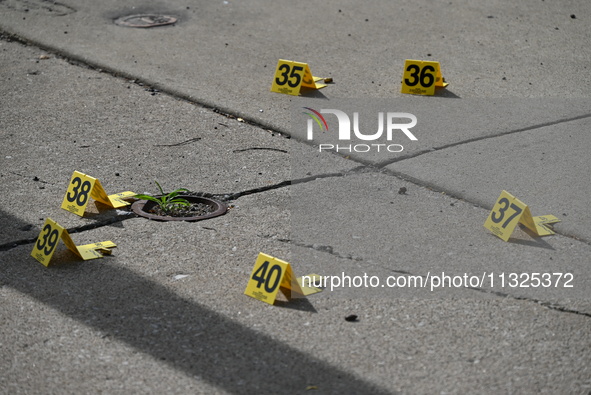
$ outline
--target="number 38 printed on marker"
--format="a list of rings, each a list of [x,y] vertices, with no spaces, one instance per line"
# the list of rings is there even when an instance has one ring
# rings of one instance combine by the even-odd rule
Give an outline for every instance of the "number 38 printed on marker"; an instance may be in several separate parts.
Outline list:
[[[97,181],[96,179],[80,172],[75,171],[72,175],[67,191],[63,199],[61,207],[66,210],[78,215],[83,216],[86,206],[89,202],[89,197],[94,197],[94,193],[93,190]]]
[[[74,177],[72,180],[66,196],[67,201],[71,203],[75,203],[79,206],[84,206],[88,201],[88,195],[92,189],[92,185],[90,181],[86,180],[83,183],[80,177]]]

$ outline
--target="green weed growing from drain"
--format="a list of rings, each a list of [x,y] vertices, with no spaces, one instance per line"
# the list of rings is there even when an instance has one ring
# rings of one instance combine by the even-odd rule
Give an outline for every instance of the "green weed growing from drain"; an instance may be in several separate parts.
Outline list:
[[[156,180],[155,182],[160,191],[161,195],[162,196],[158,197],[142,194],[138,194],[134,196],[136,198],[151,201],[156,203],[159,207],[161,211],[168,214],[182,207],[187,207],[192,206],[190,202],[183,198],[176,197],[183,192],[189,192],[189,190],[185,188],[180,188],[172,192],[165,194],[162,188]]]

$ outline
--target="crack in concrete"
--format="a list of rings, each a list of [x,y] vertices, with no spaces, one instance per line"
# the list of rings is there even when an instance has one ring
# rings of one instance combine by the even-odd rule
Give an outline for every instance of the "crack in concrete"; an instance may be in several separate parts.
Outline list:
[[[465,201],[485,210],[491,209],[480,205],[433,184],[422,181],[406,174],[385,168],[394,163],[415,158],[430,153],[462,145],[537,129],[587,118],[591,117],[591,113],[543,123],[500,133],[494,135],[477,137],[424,150],[377,163],[373,163],[357,158],[345,158],[362,165],[348,171],[320,174],[293,180],[287,180],[268,186],[255,188],[235,193],[216,195],[203,193],[202,197],[206,195],[226,201],[239,199],[240,197],[313,181],[323,178],[336,177],[342,177],[346,174],[376,172],[380,172],[431,190],[444,193],[451,198]],[[12,33],[7,32],[0,28],[0,39],[9,41],[13,40],[25,45],[33,45],[63,58],[72,64],[102,72],[106,72],[116,78],[125,78],[133,80],[137,83],[142,81],[135,77],[104,66],[91,64],[86,60],[73,54],[67,54],[62,51],[38,42],[24,38]],[[179,92],[162,87],[156,83],[142,82],[149,85],[168,95],[211,110],[216,113],[232,118],[240,118],[248,124],[272,131],[276,128],[259,121],[255,121],[244,115],[228,109],[221,109],[216,105],[197,101]],[[569,309],[563,306],[524,297],[518,297],[494,291],[467,287],[476,291],[494,294],[500,297],[509,297],[516,300],[524,300],[537,303],[547,308],[559,311],[591,317],[591,314]],[[94,229],[136,217],[127,215],[116,217],[110,220],[68,229],[69,234]],[[328,253],[342,259],[364,260],[362,258],[335,253],[331,246],[293,244]],[[37,238],[28,238],[0,245],[0,252],[9,250],[18,246],[34,243]],[[555,233],[591,245],[591,241],[570,235],[557,232]],[[279,136],[293,138],[287,132],[275,131]],[[180,145],[196,141],[197,137],[177,145]],[[308,145],[314,145],[307,141],[295,139]],[[413,274],[408,272],[391,270],[396,273]],[[279,241],[294,243],[285,239]]]
[[[130,213],[123,215],[118,215],[112,218],[105,220],[66,229],[69,234],[79,233],[85,231],[99,228],[123,221],[130,218],[136,217]],[[2,244],[0,244],[0,252],[8,251],[21,245],[25,245],[34,243],[38,239],[36,237],[30,238],[22,239]]]
[[[329,173],[301,178],[293,180],[288,180],[262,187],[255,188],[235,193],[219,194],[213,194],[201,192],[189,192],[190,195],[212,198],[226,202],[236,200],[243,196],[265,192],[270,190],[279,189],[287,186],[310,182],[323,178],[336,177],[340,177],[344,176],[349,172],[340,172],[338,173]],[[123,215],[118,215],[110,219],[79,226],[67,229],[68,233],[77,233],[102,227],[133,218],[139,217],[130,212]],[[9,250],[22,245],[33,244],[37,239],[37,237],[17,240],[2,244],[0,244],[0,252]]]
[[[483,136],[471,138],[457,142],[452,143],[419,151],[412,154],[405,155],[395,158],[376,163],[375,167],[382,168],[401,161],[415,158],[422,155],[447,149],[467,144],[505,136],[546,127],[588,118],[591,117],[591,113],[547,122],[530,126],[486,136]]]
[[[239,152],[243,152],[253,150],[263,150],[274,151],[284,153],[288,153],[288,151],[286,150],[274,148],[264,147],[252,147],[248,148],[235,150],[231,151],[235,153]]]
[[[509,298],[513,300],[524,301],[538,304],[548,309],[560,312],[573,314],[591,318],[591,313],[588,313],[572,309],[556,303],[544,301],[539,299],[522,296],[516,296],[508,293],[481,288],[468,286],[463,288],[473,291],[496,296],[500,298]],[[317,251],[326,253],[340,259],[344,259],[358,261],[364,261],[368,263],[377,265],[388,270],[393,273],[419,277],[428,282],[428,276],[416,274],[407,271],[387,268],[373,262],[367,261],[361,257],[354,256],[350,254],[343,254],[335,251],[333,247],[317,244],[310,244],[299,242],[289,239],[275,239],[280,242]]]

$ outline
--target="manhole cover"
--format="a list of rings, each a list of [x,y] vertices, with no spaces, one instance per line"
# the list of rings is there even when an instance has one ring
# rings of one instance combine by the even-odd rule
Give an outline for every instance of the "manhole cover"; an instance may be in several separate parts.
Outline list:
[[[167,25],[173,24],[177,22],[177,18],[172,16],[167,15],[147,14],[140,14],[136,15],[133,15],[121,17],[115,20],[115,24],[121,26],[127,27],[142,28],[146,28]]]
[[[224,203],[214,199],[193,196],[179,195],[178,198],[182,198],[193,204],[203,205],[208,206],[204,213],[198,213],[192,216],[179,217],[168,216],[155,214],[151,212],[157,205],[154,201],[139,200],[133,203],[131,208],[136,214],[149,219],[161,221],[198,221],[215,217],[226,214],[227,210],[227,205]]]

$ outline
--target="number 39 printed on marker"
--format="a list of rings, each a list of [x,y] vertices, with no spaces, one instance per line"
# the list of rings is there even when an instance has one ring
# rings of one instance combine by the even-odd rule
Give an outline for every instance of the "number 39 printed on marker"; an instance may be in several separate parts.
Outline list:
[[[47,218],[35,244],[31,255],[41,263],[46,266],[48,266],[50,260],[62,235],[64,228],[59,225],[51,219]]]

